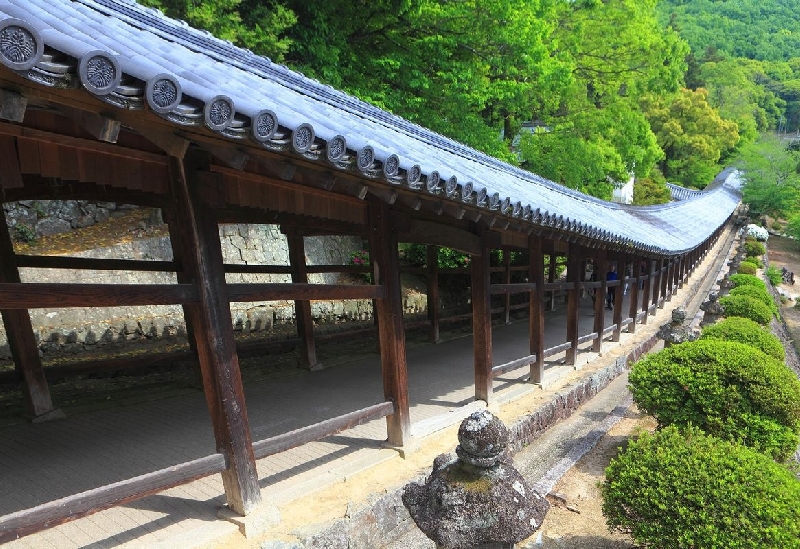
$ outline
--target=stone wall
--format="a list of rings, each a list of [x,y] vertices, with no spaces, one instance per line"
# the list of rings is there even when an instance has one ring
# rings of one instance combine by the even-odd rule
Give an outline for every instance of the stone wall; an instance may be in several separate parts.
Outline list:
[[[186,329],[181,306],[143,306],[138,307],[42,309],[31,310],[31,320],[42,353],[77,353],[106,345],[185,337]],[[9,226],[16,238],[21,234],[15,227],[25,226],[40,237],[104,221],[120,212],[129,211],[130,207],[118,207],[112,203],[92,204],[79,201],[45,202],[30,201],[5,205]],[[224,262],[234,264],[255,264],[288,265],[288,243],[275,225],[221,225],[220,233]],[[171,284],[177,282],[174,273],[89,271],[22,268],[19,273],[23,282],[146,284]],[[232,303],[231,310],[234,327],[240,333],[271,331],[275,325],[294,323],[294,301],[274,302]],[[168,236],[129,239],[109,246],[69,254],[80,257],[171,261],[172,253]],[[348,264],[352,253],[362,247],[359,238],[332,236],[305,238],[307,264]],[[312,314],[319,323],[336,323],[355,320],[369,321],[372,317],[372,303],[368,300],[355,301],[321,301],[312,303]],[[225,276],[229,283],[282,283],[291,281],[289,275],[257,275],[232,273]],[[337,283],[340,274],[309,274],[311,283]],[[0,332],[0,359],[11,358],[3,328]],[[408,298],[408,311],[417,312],[424,307],[424,296],[420,299]],[[145,217],[147,225],[161,225],[159,210],[152,210],[152,215]],[[85,216],[94,215],[91,221]]]

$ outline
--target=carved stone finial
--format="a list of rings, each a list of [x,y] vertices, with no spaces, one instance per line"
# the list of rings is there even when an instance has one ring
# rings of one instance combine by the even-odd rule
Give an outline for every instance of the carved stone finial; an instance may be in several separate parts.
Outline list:
[[[735,285],[730,279],[727,273],[723,278],[718,284],[719,288],[720,288],[719,295],[724,296],[728,294],[729,292]]]
[[[456,449],[457,457],[451,454],[442,454],[435,459],[432,472],[424,484],[412,483],[405,486],[402,499],[417,526],[442,549],[509,549],[539,528],[549,507],[545,498],[533,491],[511,462],[506,451],[509,440],[508,430],[498,418],[485,409],[474,413],[462,422],[458,433],[459,445]]]
[[[714,292],[709,293],[707,301],[705,301],[700,305],[700,309],[704,311],[703,319],[700,325],[704,326],[713,324],[717,321],[719,317],[724,315],[725,310],[724,306],[719,303],[718,298],[718,294]]]
[[[677,344],[697,339],[697,334],[688,325],[684,325],[687,314],[683,307],[678,307],[672,311],[672,322],[662,325],[657,332],[657,337],[664,340],[664,347],[666,348],[673,344]]]

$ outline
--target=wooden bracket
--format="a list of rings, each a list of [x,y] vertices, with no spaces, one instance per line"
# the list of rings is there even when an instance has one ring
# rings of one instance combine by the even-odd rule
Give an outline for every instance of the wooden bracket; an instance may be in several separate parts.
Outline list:
[[[4,89],[0,89],[0,119],[7,120],[13,122],[22,123],[24,118],[25,113],[27,106],[27,98],[15,92]]]

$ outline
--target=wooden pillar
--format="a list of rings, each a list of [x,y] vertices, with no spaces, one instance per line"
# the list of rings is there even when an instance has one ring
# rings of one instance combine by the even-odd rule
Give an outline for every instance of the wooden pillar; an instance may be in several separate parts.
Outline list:
[[[643,317],[642,324],[646,324],[648,319],[650,307],[650,293],[653,282],[653,261],[649,258],[645,258],[645,266],[644,273],[645,277],[642,295],[642,305]]]
[[[637,256],[631,256],[630,259],[632,262],[632,278],[629,284],[630,293],[629,304],[629,315],[632,320],[628,327],[628,333],[635,333],[639,308],[639,301],[641,273],[640,267],[642,258]]]
[[[615,290],[612,305],[613,309],[612,314],[612,322],[615,326],[611,339],[614,343],[620,341],[621,330],[624,284],[625,276],[627,272],[627,264],[624,258],[618,258],[617,263],[618,285]]]
[[[473,256],[471,262],[471,286],[472,298],[475,395],[476,400],[482,400],[489,404],[492,397],[492,335],[490,293],[489,289],[490,281],[490,251],[487,241],[484,227],[479,227],[478,233],[481,238],[481,255]]]
[[[295,311],[298,335],[300,342],[300,363],[303,368],[313,371],[322,370],[323,366],[317,360],[314,336],[313,321],[311,310],[311,302],[307,300],[295,300]],[[287,234],[287,238],[292,280],[293,284],[308,284],[308,277],[303,236],[298,234]]]
[[[28,309],[2,309],[1,313],[9,346],[15,365],[16,371],[23,381],[22,390],[27,414],[36,422],[57,419],[65,417],[63,411],[53,406],[48,384],[45,377]],[[20,283],[20,277],[4,210],[0,204],[0,283]]]
[[[507,248],[502,250],[504,271],[504,278],[503,280],[505,284],[511,284],[511,251]],[[511,294],[506,292],[503,296],[504,300],[504,322],[507,326],[511,321],[510,317],[511,307]]]
[[[655,315],[655,310],[659,305],[660,291],[662,278],[662,274],[663,260],[660,258],[655,260],[653,283],[652,292],[652,305],[654,309],[654,313]]]
[[[688,254],[682,254],[680,258],[679,282],[678,285],[679,288],[683,288],[684,285],[687,280],[688,276],[688,268],[687,270],[688,262]]]
[[[438,246],[428,245],[427,248],[426,265],[427,269],[427,302],[428,316],[431,322],[429,339],[433,343],[438,343],[440,340],[440,319],[441,313],[440,306],[439,283]]]
[[[528,278],[529,282],[536,284],[536,290],[530,292],[529,303],[530,354],[535,355],[535,360],[530,366],[530,381],[533,383],[542,384],[544,372],[544,333],[545,329],[544,316],[544,301],[545,297],[544,286],[544,257],[541,246],[541,238],[532,235],[528,237],[529,261],[529,269]]]
[[[557,255],[553,253],[549,255],[548,275],[547,279],[549,283],[554,283],[556,279],[557,263]],[[552,311],[555,310],[555,292],[554,290],[550,292],[549,299],[549,303],[548,310]]]
[[[605,298],[607,290],[607,274],[609,266],[606,250],[598,250],[593,265],[595,275],[593,279],[599,281],[601,285],[594,290],[595,294],[593,307],[594,315],[593,331],[597,334],[593,340],[592,347],[592,351],[596,353],[600,353],[602,348],[603,331],[605,322]]]
[[[570,365],[575,365],[578,351],[579,323],[579,304],[582,281],[584,274],[582,268],[581,247],[576,244],[570,243],[568,254],[567,281],[572,285],[567,292],[567,316],[566,339],[572,345],[566,352],[565,364]]]
[[[390,446],[403,447],[410,441],[410,417],[409,408],[405,332],[404,328],[397,234],[391,223],[389,206],[377,197],[371,197],[369,202],[370,224],[370,250],[373,268],[373,277],[376,284],[385,286],[385,298],[375,300],[379,339],[384,393],[384,397],[394,403],[394,413],[387,417],[387,441]]]
[[[222,476],[228,505],[235,512],[245,516],[261,502],[261,497],[246,408],[240,369],[234,338],[217,221],[211,204],[220,197],[214,195],[217,179],[205,170],[208,160],[204,155],[192,154],[185,160],[173,159],[171,165],[173,192],[176,202],[176,216],[185,236],[187,267],[197,285],[199,296],[197,314],[187,320],[192,321],[207,403],[211,417],[218,452],[226,456],[227,467]]]
[[[667,258],[663,260],[663,265],[661,285],[661,306],[663,307],[665,302],[670,301],[672,292],[671,289],[671,281],[673,274],[672,270],[673,266],[673,262],[672,258]]]
[[[168,229],[174,260],[182,267],[176,273],[177,282],[183,284],[194,283],[195,275],[186,271],[193,262],[191,248],[185,241],[186,236],[184,228],[177,220],[175,210],[171,208],[162,210]],[[197,315],[198,304],[194,303],[182,305],[189,347],[192,353],[197,354],[196,340],[193,331],[193,327],[196,323],[192,316]],[[198,374],[202,382],[202,374],[198,366]]]

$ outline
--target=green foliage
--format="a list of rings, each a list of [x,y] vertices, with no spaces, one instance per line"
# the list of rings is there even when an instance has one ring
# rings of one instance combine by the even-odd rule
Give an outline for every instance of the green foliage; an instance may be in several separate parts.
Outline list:
[[[143,4],[160,9],[170,17],[186,21],[193,27],[207,30],[217,37],[230,41],[241,47],[247,48],[260,55],[267,56],[277,61],[282,61],[293,41],[284,34],[297,22],[296,14],[280,0],[206,0],[200,2],[191,0],[136,0]]]
[[[738,269],[738,273],[743,274],[755,275],[757,271],[757,267],[755,264],[747,262],[742,262]]]
[[[783,346],[777,337],[757,323],[749,319],[738,317],[730,317],[704,328],[699,339],[704,340],[710,339],[715,340],[734,341],[746,344],[756,348],[775,359],[783,361],[785,357],[785,352]]]
[[[740,274],[735,274],[728,277],[734,285],[736,287],[748,285],[752,286],[756,286],[766,290],[766,283],[761,279],[756,276],[752,275]]]
[[[370,253],[366,250],[362,249],[352,252],[350,255],[350,264],[357,266],[370,266]],[[372,275],[369,271],[364,273],[359,273],[355,276],[362,279],[367,283],[371,283]]]
[[[630,372],[629,381],[634,399],[640,409],[654,416],[661,426],[670,425],[684,426],[693,424],[710,434],[726,440],[737,441],[770,455],[776,459],[783,460],[794,454],[800,440],[800,381],[784,363],[769,356],[749,345],[737,342],[704,339],[672,346],[638,361]]]
[[[13,228],[13,235],[15,240],[19,242],[28,243],[32,243],[37,240],[37,236],[34,229],[28,225],[23,223],[17,223]]]
[[[764,244],[753,239],[748,239],[744,245],[745,253],[747,257],[756,257],[764,255],[766,251]]]
[[[638,546],[659,549],[698,548],[709,549],[797,549],[800,545],[800,482],[787,468],[752,450],[708,436],[694,426],[681,430],[670,426],[653,434],[644,433],[609,464],[602,487],[603,500],[602,509],[610,528],[630,534]]]
[[[667,203],[671,201],[671,193],[662,177],[651,176],[635,180],[632,204],[641,206],[661,204]]]
[[[782,272],[772,265],[769,265],[765,273],[770,282],[773,286],[777,286],[782,283]]]
[[[455,269],[467,267],[470,263],[470,258],[469,254],[445,247],[439,247],[437,253],[437,259],[438,267],[442,269]],[[400,250],[401,258],[406,264],[420,267],[427,265],[427,246],[422,244],[400,244]]]
[[[764,267],[763,261],[758,257],[750,257],[742,261],[743,265],[745,263],[752,265],[757,269],[760,269]]]
[[[699,54],[707,50],[723,53],[728,56],[777,61],[784,61],[800,57],[800,20],[797,16],[797,3],[793,0],[690,0],[662,0],[658,6],[659,18],[666,23],[669,19],[673,25],[679,28],[681,36],[690,43],[692,51]]]
[[[725,309],[725,317],[739,317],[748,318],[762,325],[768,325],[773,317],[773,312],[771,307],[760,300],[746,295],[730,295],[720,298],[719,302]]]
[[[757,300],[767,305],[772,312],[773,316],[778,317],[779,311],[777,304],[769,291],[758,286],[742,286],[731,289],[729,293],[730,296],[746,296]]]
[[[794,237],[796,239],[800,239],[800,213],[793,215],[789,217],[786,228],[785,233],[790,236]]]
[[[752,215],[759,217],[766,215],[778,217],[783,217],[796,210],[800,196],[800,175],[797,170],[800,159],[800,152],[789,150],[782,141],[775,136],[763,135],[755,142],[743,147],[736,161],[736,165],[743,171],[743,201],[748,204]]]
[[[642,107],[648,118],[660,146],[665,154],[664,160],[659,164],[661,171],[668,180],[676,180],[686,187],[703,188],[710,183],[719,171],[718,162],[736,147],[740,138],[736,123],[723,119],[717,111],[707,101],[708,92],[704,89],[692,90],[684,89],[670,98],[663,96],[650,96],[642,99]]]
[[[638,103],[643,94],[672,93],[680,87],[687,47],[672,30],[660,28],[654,17],[654,1],[611,0],[606,2],[560,2],[559,18],[553,33],[554,43],[558,44],[558,56],[571,67],[571,78],[558,100],[533,111],[534,119],[541,123],[539,131],[522,137],[520,151],[526,168],[566,186],[606,199],[610,198],[614,182],[625,182],[633,175],[640,178],[649,176],[653,166],[664,156]]]

